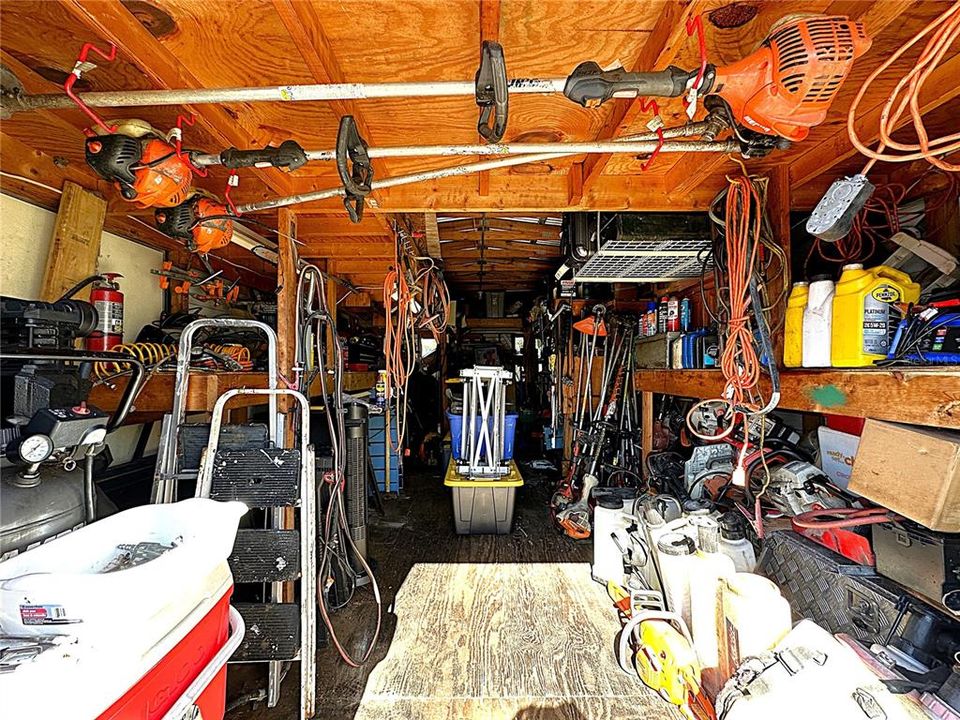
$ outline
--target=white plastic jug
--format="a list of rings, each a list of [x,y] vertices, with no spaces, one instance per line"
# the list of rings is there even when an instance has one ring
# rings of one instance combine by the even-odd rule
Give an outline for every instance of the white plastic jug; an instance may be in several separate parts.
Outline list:
[[[809,283],[807,304],[803,312],[802,347],[802,365],[809,368],[830,367],[831,361],[833,300],[835,293],[835,283],[829,279],[816,279]]]
[[[733,511],[723,514],[720,520],[720,551],[732,559],[737,572],[753,572],[757,563],[756,552],[751,542],[746,537],[743,519]]]
[[[790,605],[773,582],[757,574],[739,572],[719,580],[721,599],[721,613],[719,627],[719,639],[720,681],[725,683],[745,658],[773,648],[790,631],[792,622]]]
[[[23,637],[67,635],[102,645],[125,642],[132,632],[149,648],[198,605],[211,585],[220,585],[219,573],[232,549],[239,520],[247,508],[241,503],[195,498],[176,503],[140,506],[111,516],[0,563],[0,633]]]
[[[690,582],[694,567],[695,543],[688,535],[676,532],[670,532],[661,536],[656,544],[664,586],[664,597],[668,610],[681,616],[690,628],[692,619],[690,605]]]
[[[594,554],[591,572],[593,579],[598,582],[605,583],[612,581],[621,586],[625,585],[624,552],[630,544],[630,539],[627,534],[627,528],[634,521],[628,513],[634,499],[622,500],[613,496],[604,495],[597,497],[597,503],[594,510],[594,528],[592,533]]]

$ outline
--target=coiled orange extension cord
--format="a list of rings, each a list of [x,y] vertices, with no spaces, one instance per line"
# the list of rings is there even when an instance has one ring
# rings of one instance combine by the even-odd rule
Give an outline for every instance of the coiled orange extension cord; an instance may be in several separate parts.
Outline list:
[[[960,2],[955,2],[948,9],[895,52],[870,75],[860,88],[848,112],[847,127],[850,140],[857,150],[870,159],[863,170],[863,174],[867,173],[877,161],[902,163],[922,159],[943,170],[954,172],[960,171],[960,165],[948,162],[940,157],[960,150],[960,132],[931,140],[925,128],[919,103],[919,95],[924,85],[942,60],[952,44],[960,35]],[[859,105],[871,84],[908,50],[931,32],[933,33],[910,72],[903,76],[890,94],[882,110],[879,125],[880,146],[875,150],[867,147],[856,132],[856,116]],[[891,136],[904,113],[908,108],[917,139],[917,143],[903,143],[893,140]],[[888,148],[900,152],[885,152]]]
[[[759,384],[761,368],[754,346],[749,316],[749,286],[760,244],[760,230],[762,211],[760,197],[750,180],[745,175],[731,179],[726,201],[725,235],[729,282],[729,315],[727,336],[721,359],[721,366],[726,382],[726,398],[736,407],[743,407],[746,400],[746,394]]]

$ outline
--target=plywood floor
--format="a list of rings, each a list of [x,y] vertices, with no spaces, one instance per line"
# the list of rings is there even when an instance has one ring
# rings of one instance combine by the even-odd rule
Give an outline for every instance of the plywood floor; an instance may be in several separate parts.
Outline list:
[[[662,701],[637,681],[618,670],[611,648],[618,625],[602,587],[589,581],[589,565],[553,563],[440,564],[428,563],[414,565],[396,596],[397,630],[386,658],[372,671],[355,720],[451,720],[460,719],[669,717]]]
[[[546,515],[553,479],[524,470],[525,486],[518,489],[513,533],[502,536],[457,536],[453,529],[450,493],[438,475],[410,473],[403,497],[385,500],[386,518],[370,515],[369,548],[385,604],[384,631],[370,661],[360,669],[346,666],[329,644],[318,651],[318,719],[338,720],[383,718],[424,719],[588,720],[679,717],[639,682],[619,673],[612,655],[616,625],[602,588],[588,579],[592,543],[571,541],[553,530]],[[349,606],[333,616],[340,639],[354,656],[362,653],[372,630],[374,606],[369,588],[363,588]],[[296,666],[283,684],[280,706],[272,709],[248,705],[227,714],[227,720],[287,720],[297,715]],[[228,700],[263,686],[262,666],[230,666]]]

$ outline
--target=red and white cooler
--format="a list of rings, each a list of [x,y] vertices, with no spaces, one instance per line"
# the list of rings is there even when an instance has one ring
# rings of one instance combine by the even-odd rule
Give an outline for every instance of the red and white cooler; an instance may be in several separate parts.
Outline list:
[[[0,696],[5,716],[89,720],[218,720],[224,716],[226,663],[244,636],[241,617],[229,605],[234,584],[226,561],[232,549],[239,519],[247,509],[241,504],[191,498],[179,503],[138,507],[115,515],[0,563],[0,647],[16,648],[0,675]]]

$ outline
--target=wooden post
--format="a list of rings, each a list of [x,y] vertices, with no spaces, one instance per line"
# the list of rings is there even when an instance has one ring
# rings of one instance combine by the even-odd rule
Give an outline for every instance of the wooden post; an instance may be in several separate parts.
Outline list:
[[[297,219],[295,213],[287,208],[280,208],[278,217],[277,314],[278,356],[279,372],[289,380],[292,380],[292,369],[295,362],[295,339],[297,331],[296,315],[297,254],[295,241],[297,237]],[[288,446],[294,441],[294,426],[289,414],[292,409],[298,407],[288,397],[281,397],[278,407],[287,419],[284,424],[285,440]],[[295,508],[280,508],[279,526],[286,529],[295,528]],[[282,598],[283,602],[292,602],[294,598],[294,586],[291,581],[283,584]],[[301,488],[301,493],[309,490]]]
[[[641,393],[641,437],[642,459],[642,473],[645,480],[649,480],[649,473],[647,469],[647,458],[652,453],[653,445],[653,393],[645,391]]]
[[[771,301],[785,291],[789,292],[791,258],[790,191],[789,166],[785,165],[777,165],[770,172],[767,196],[767,208],[774,234],[774,240],[778,242],[783,249],[786,265],[784,272],[769,290]],[[778,365],[782,366],[784,338],[782,328],[786,306],[786,299],[784,302],[775,307],[771,316],[771,326],[781,328],[772,338],[775,360]]]
[[[74,285],[96,272],[107,205],[106,201],[68,180],[64,184],[40,293],[40,300],[55,301]],[[87,297],[89,289],[78,294],[79,299]]]
[[[279,258],[277,268],[277,307],[278,363],[280,371],[287,379],[292,379],[292,370],[295,360],[296,316],[297,251],[295,241],[297,237],[297,219],[295,213],[287,208],[281,208],[278,213],[278,242]],[[286,410],[289,406],[289,402],[283,402],[280,407]]]

